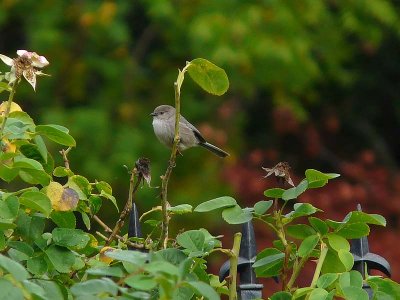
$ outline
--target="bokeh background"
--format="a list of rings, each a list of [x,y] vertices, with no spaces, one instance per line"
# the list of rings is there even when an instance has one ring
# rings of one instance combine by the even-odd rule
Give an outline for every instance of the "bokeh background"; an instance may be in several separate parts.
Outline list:
[[[145,186],[138,193],[137,201],[141,212],[159,204],[159,177],[166,169],[169,151],[158,143],[152,130],[150,113],[159,104],[174,104],[173,84],[179,69],[188,61],[198,57],[206,58],[225,69],[230,79],[230,90],[221,97],[206,94],[187,77],[182,90],[182,114],[197,126],[208,140],[231,153],[229,158],[222,160],[200,148],[187,151],[179,158],[170,183],[170,201],[174,204],[189,203],[195,206],[204,201],[223,195],[234,196],[243,207],[262,199],[264,190],[277,184],[272,178],[264,179],[262,167],[271,167],[281,160],[289,162],[295,184],[299,183],[307,167],[343,175],[322,189],[305,193],[298,201],[307,201],[324,210],[327,218],[340,220],[360,202],[364,211],[383,214],[389,223],[386,229],[373,228],[370,237],[371,250],[387,258],[392,266],[394,279],[400,281],[400,249],[397,244],[400,231],[400,141],[399,137],[400,115],[400,3],[394,0],[346,1],[327,0],[273,1],[198,0],[192,1],[137,0],[133,1],[107,1],[1,0],[0,5],[0,53],[11,56],[19,49],[27,49],[46,56],[50,63],[45,72],[53,76],[39,79],[36,94],[27,83],[21,86],[16,101],[40,123],[53,123],[67,126],[77,141],[77,148],[70,152],[71,168],[87,178],[110,181],[121,207],[127,196],[129,178],[124,165],[131,166],[141,156],[151,159],[152,188]],[[203,226],[215,235],[224,233],[224,246],[230,247],[233,233],[241,228],[224,224],[219,213],[176,217],[172,222],[175,231]],[[267,230],[258,228],[258,247],[269,246],[273,237]],[[102,217],[112,224],[118,214],[107,204],[102,211]],[[217,272],[222,261],[213,263]],[[150,229],[143,225],[145,234]]]

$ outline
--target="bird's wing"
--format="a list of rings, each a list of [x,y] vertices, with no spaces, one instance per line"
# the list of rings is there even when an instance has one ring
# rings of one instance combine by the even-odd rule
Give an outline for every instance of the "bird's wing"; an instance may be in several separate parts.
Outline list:
[[[181,133],[182,131],[181,135],[190,135],[193,133],[195,137],[199,143],[205,143],[206,141],[204,138],[195,126],[194,126],[189,122],[182,116],[181,115],[180,123]]]

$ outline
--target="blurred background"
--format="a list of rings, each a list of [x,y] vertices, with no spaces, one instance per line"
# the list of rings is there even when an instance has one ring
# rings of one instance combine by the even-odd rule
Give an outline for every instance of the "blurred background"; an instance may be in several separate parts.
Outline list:
[[[170,200],[172,204],[189,203],[195,206],[204,201],[224,195],[234,196],[243,207],[263,199],[263,190],[277,185],[273,178],[264,179],[265,172],[260,167],[272,167],[281,160],[290,163],[293,181],[298,185],[307,168],[343,174],[340,178],[329,183],[325,188],[303,194],[298,201],[307,201],[324,210],[327,218],[340,220],[360,202],[365,212],[382,214],[389,222],[386,229],[373,227],[370,237],[370,249],[389,260],[393,270],[393,279],[400,281],[400,251],[396,244],[400,231],[400,141],[399,136],[400,114],[400,5],[398,1],[372,0],[367,2],[355,0],[247,1],[224,0],[216,1],[167,1],[161,0],[103,1],[1,0],[0,5],[0,53],[14,57],[17,49],[27,49],[45,56],[51,63],[44,71],[53,76],[39,79],[36,94],[27,83],[22,85],[15,100],[39,123],[53,123],[67,126],[77,141],[77,148],[70,152],[71,168],[91,180],[104,180],[110,182],[122,208],[127,197],[129,177],[124,165],[131,167],[140,156],[151,159],[152,187],[143,186],[137,196],[137,203],[142,213],[159,204],[160,177],[165,171],[170,152],[157,141],[152,129],[150,113],[160,104],[174,104],[173,83],[184,63],[198,57],[205,58],[225,69],[230,80],[230,90],[221,97],[206,94],[187,77],[182,88],[182,114],[199,128],[205,138],[232,154],[228,159],[221,159],[202,149],[193,149],[180,156],[170,182]],[[233,233],[241,228],[226,225],[218,213],[209,215],[201,214],[175,217],[172,222],[175,231],[203,226],[216,235],[224,233],[224,246],[231,247]],[[263,228],[257,232],[259,248],[270,246],[273,236]],[[102,210],[102,217],[111,225],[118,218],[114,208],[107,205]],[[146,234],[151,229],[144,224],[143,230]],[[216,272],[222,261],[214,263]],[[4,101],[7,94],[1,93],[0,100]]]

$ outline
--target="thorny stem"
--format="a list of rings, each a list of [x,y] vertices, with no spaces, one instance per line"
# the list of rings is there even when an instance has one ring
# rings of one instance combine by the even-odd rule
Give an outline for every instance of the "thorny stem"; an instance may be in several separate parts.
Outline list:
[[[314,274],[310,287],[314,288],[316,286],[322,267],[328,251],[328,248],[326,244],[322,242],[321,243],[321,248],[320,255]]]
[[[143,178],[143,174],[141,172],[137,172],[136,168],[134,168],[131,173],[128,199],[123,210],[122,211],[117,222],[116,223],[112,232],[105,244],[105,246],[106,246],[110,245],[124,224],[125,219],[132,209],[133,197],[137,190]],[[135,184],[134,180],[135,182],[135,177],[137,177],[137,180]]]
[[[230,259],[230,272],[229,276],[230,280],[229,291],[229,300],[236,300],[237,298],[237,271],[239,254],[240,250],[240,246],[242,235],[240,232],[239,233],[235,233],[234,238]]]
[[[186,71],[190,64],[189,62],[183,69],[183,70],[179,72],[177,81],[174,83],[175,99],[175,108],[176,112],[175,117],[175,121],[174,138],[170,157],[168,166],[166,171],[162,178],[161,204],[162,210],[162,224],[160,240],[161,246],[164,250],[167,246],[169,231],[169,226],[170,216],[168,212],[169,205],[168,200],[168,184],[172,171],[175,166],[176,159],[176,155],[178,150],[178,146],[180,139],[179,129],[180,115],[180,89],[183,81],[184,75]]]
[[[6,109],[4,114],[0,130],[0,136],[2,140],[3,136],[3,135],[7,119],[8,119],[10,113],[11,107],[16,90],[17,83],[13,83],[12,86],[7,103]]]

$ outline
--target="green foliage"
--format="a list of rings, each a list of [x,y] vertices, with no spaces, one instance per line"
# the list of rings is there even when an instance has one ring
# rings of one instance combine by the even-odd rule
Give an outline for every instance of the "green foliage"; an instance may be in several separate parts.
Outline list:
[[[369,214],[359,211],[350,212],[342,221],[323,220],[312,215],[322,211],[308,203],[297,202],[293,204],[292,209],[286,212],[285,208],[294,200],[310,189],[320,188],[326,185],[328,181],[339,176],[338,174],[323,173],[316,170],[310,169],[305,171],[305,178],[296,186],[288,189],[274,188],[264,191],[265,197],[274,199],[258,201],[253,208],[241,208],[234,199],[227,197],[218,198],[204,202],[194,209],[195,212],[206,212],[218,209],[223,209],[222,216],[225,221],[231,224],[245,223],[252,219],[258,220],[274,231],[278,239],[273,242],[276,248],[266,248],[258,254],[253,266],[258,277],[268,277],[281,276],[287,278],[284,284],[283,291],[272,295],[270,299],[331,299],[335,296],[347,299],[368,299],[368,294],[362,289],[363,279],[361,273],[351,270],[355,261],[350,251],[350,245],[348,239],[366,236],[369,232],[369,225],[386,226],[386,221],[381,215]],[[309,287],[295,289],[293,286],[305,263],[311,259],[318,260],[313,281]],[[279,199],[283,204],[278,206]],[[303,224],[306,220],[310,224]],[[394,287],[399,285],[392,283]],[[374,291],[378,288],[374,286]],[[274,209],[270,210],[273,205]]]

